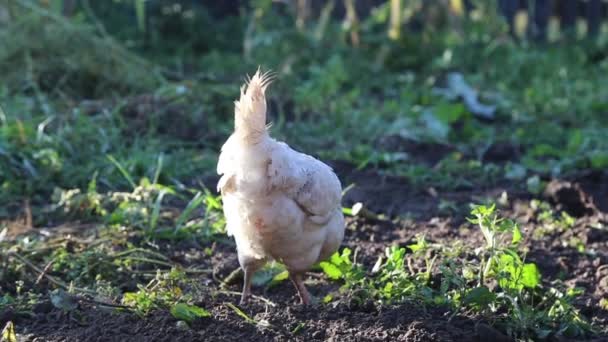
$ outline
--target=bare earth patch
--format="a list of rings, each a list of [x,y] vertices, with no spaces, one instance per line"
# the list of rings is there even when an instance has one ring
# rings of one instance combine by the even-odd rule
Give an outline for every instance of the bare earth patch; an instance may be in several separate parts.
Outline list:
[[[414,302],[397,305],[381,305],[371,301],[361,302],[339,292],[339,284],[330,281],[320,273],[312,273],[308,280],[311,292],[319,298],[331,293],[334,298],[330,303],[307,307],[296,305],[297,297],[290,283],[283,282],[271,288],[255,288],[253,293],[269,299],[270,303],[256,299],[242,310],[258,324],[249,322],[237,314],[227,303],[238,303],[239,281],[222,291],[218,281],[238,267],[234,247],[227,241],[215,244],[213,256],[208,258],[202,254],[192,257],[199,247],[186,243],[165,246],[172,261],[213,268],[213,274],[199,275],[201,287],[194,289],[196,304],[211,311],[213,317],[196,320],[189,328],[181,325],[167,312],[157,311],[143,318],[131,313],[81,302],[76,312],[64,313],[54,308],[49,302],[38,304],[30,315],[18,315],[13,312],[3,312],[0,316],[0,325],[9,320],[14,321],[23,341],[135,341],[204,340],[241,341],[326,341],[467,341],[508,340],[505,336],[487,325],[481,317],[458,315],[449,321],[451,312],[446,308],[426,308]],[[483,195],[496,196],[504,191],[509,193],[509,201],[500,209],[504,216],[518,219],[526,235],[525,248],[529,250],[528,260],[538,264],[544,280],[561,279],[567,284],[584,288],[586,293],[575,303],[585,316],[604,329],[608,323],[608,312],[600,306],[600,300],[608,297],[608,232],[605,228],[608,222],[604,198],[608,198],[608,188],[600,186],[607,176],[594,174],[569,182],[555,183],[555,188],[565,188],[581,197],[564,196],[548,193],[546,199],[565,211],[574,208],[575,224],[566,230],[544,232],[542,237],[533,237],[542,224],[532,212],[529,196],[513,187],[443,193],[436,196],[415,189],[399,178],[379,175],[373,171],[352,171],[348,173],[334,165],[344,178],[358,185],[346,195],[345,206],[361,200],[367,203],[370,210],[389,209],[389,215],[410,214],[406,217],[387,220],[378,220],[358,217],[349,219],[344,245],[357,253],[357,260],[369,269],[387,245],[408,245],[418,233],[424,233],[430,242],[450,243],[458,239],[466,245],[479,246],[483,238],[475,231],[464,227],[464,212],[443,213],[438,210],[439,197],[462,203],[471,202]],[[579,241],[586,247],[580,252],[572,241]],[[605,331],[597,341],[608,337]],[[591,208],[580,211],[583,204]]]

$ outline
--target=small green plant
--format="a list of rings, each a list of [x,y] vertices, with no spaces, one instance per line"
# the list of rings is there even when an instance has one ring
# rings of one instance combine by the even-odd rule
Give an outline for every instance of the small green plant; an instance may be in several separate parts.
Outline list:
[[[320,266],[328,277],[333,280],[341,279],[345,281],[345,286],[349,287],[360,282],[363,279],[364,275],[363,271],[351,260],[352,251],[348,248],[344,248],[341,253],[338,252],[334,253],[328,261],[320,262]]]
[[[188,322],[186,323],[191,323],[195,320],[201,318],[210,317],[211,313],[204,309],[195,305],[190,305],[183,303],[178,303],[173,305],[170,309],[170,313],[176,318]]]
[[[142,178],[131,192],[110,192],[102,194],[97,192],[95,175],[90,183],[86,193],[82,193],[80,189],[73,189],[67,190],[55,189],[53,210],[60,216],[69,218],[76,217],[85,217],[91,220],[97,217],[114,226],[127,226],[138,229],[148,238],[155,238],[172,240],[189,238],[195,236],[209,237],[215,234],[224,232],[225,222],[222,211],[221,198],[206,189],[204,193],[198,192],[190,199],[183,210],[175,217],[171,207],[164,206],[166,200],[170,195],[172,200],[182,200],[186,195],[177,192],[170,187],[162,185],[156,182],[152,183],[146,178]],[[198,211],[205,206],[205,214],[200,217]]]
[[[462,246],[455,245],[450,247],[429,243],[423,236],[419,236],[407,248],[394,246],[388,247],[369,273],[351,261],[349,248],[340,253],[336,252],[329,261],[319,264],[330,279],[345,281],[342,289],[348,289],[350,294],[357,294],[360,299],[374,299],[384,303],[397,303],[415,299],[429,305],[446,305],[452,307],[454,316],[466,308],[487,317],[512,337],[521,339],[544,338],[550,333],[566,336],[584,336],[592,331],[591,327],[574,307],[573,300],[581,291],[571,289],[564,291],[554,287],[545,288],[542,284],[540,272],[536,264],[525,261],[525,257],[518,248],[523,237],[516,223],[498,216],[495,205],[476,205],[472,207],[470,222],[478,226],[479,231],[484,238],[484,244],[476,249],[467,250]],[[423,266],[413,267],[414,262]]]
[[[564,211],[558,212],[548,203],[540,200],[535,199],[530,201],[530,208],[536,213],[538,224],[532,235],[536,238],[541,238],[547,235],[558,233],[562,233],[574,227],[576,223],[576,219]]]
[[[321,267],[329,279],[345,281],[342,290],[350,292],[356,298],[361,300],[370,299],[377,299],[388,303],[405,301],[409,297],[421,295],[426,298],[428,293],[421,289],[425,287],[428,280],[428,273],[422,273],[412,276],[404,266],[405,260],[406,248],[393,246],[386,248],[384,256],[379,258],[370,275],[364,271],[361,266],[354,263],[350,260],[351,250],[347,248],[343,249],[341,253],[336,252],[329,261],[319,263]]]
[[[211,315],[207,310],[192,304],[187,304],[193,300],[190,294],[184,294],[180,286],[185,280],[185,273],[173,268],[170,272],[164,273],[158,271],[154,279],[150,281],[146,286],[138,285],[138,291],[123,293],[122,303],[129,306],[139,315],[144,316],[153,310],[164,309],[168,309],[173,316],[178,319],[183,320],[189,323],[199,318],[210,317]]]
[[[477,224],[484,237],[486,244],[481,251],[481,272],[479,276],[479,285],[483,285],[486,277],[491,276],[499,276],[503,286],[509,284],[518,287],[522,284],[517,283],[524,268],[531,269],[536,269],[531,263],[527,266],[522,263],[514,248],[520,241],[522,237],[521,233],[517,225],[512,221],[499,218],[495,211],[495,205],[487,206],[479,205],[473,207],[471,214],[475,217],[467,219],[473,224]],[[506,245],[505,240],[509,238],[509,234],[511,242]],[[540,275],[533,275],[533,277],[540,278]],[[533,287],[538,284],[528,284]],[[512,276],[509,279],[507,275]]]
[[[405,266],[405,260],[406,248],[393,246],[386,248],[385,253],[386,261],[379,265],[377,274],[372,281],[373,287],[375,292],[380,299],[389,303],[403,302],[409,298],[425,297],[424,292],[420,291],[424,286],[428,278],[426,272],[414,275],[410,274]]]
[[[552,287],[544,288],[541,282],[541,275],[535,263],[526,263],[518,248],[522,235],[515,222],[498,217],[494,205],[488,206],[473,206],[469,221],[478,225],[486,241],[485,246],[478,251],[480,262],[473,278],[477,285],[464,295],[461,305],[471,307],[483,313],[504,311],[505,315],[495,322],[512,336],[518,338],[545,338],[551,332],[566,336],[583,336],[591,331],[591,327],[574,308],[572,301],[581,292],[570,290],[564,292]]]

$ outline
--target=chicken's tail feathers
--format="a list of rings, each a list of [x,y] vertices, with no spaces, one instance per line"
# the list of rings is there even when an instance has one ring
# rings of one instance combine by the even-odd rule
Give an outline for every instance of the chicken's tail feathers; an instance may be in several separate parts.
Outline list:
[[[261,88],[264,93],[266,89],[276,78],[277,73],[270,69],[264,72],[261,71],[261,67],[258,67],[256,73],[251,77],[247,76],[247,87],[251,86],[255,87],[257,86]]]
[[[263,73],[259,67],[255,74],[251,77],[248,76],[245,84],[241,87],[239,100],[235,101],[235,130],[239,135],[248,140],[255,139],[263,135],[266,131],[266,101],[265,92],[268,87],[276,77],[276,73],[269,70]]]

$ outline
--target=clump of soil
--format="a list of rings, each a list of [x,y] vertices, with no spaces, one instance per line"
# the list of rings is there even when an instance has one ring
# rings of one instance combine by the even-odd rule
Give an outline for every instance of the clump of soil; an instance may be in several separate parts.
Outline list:
[[[494,142],[485,152],[482,158],[484,162],[502,162],[519,160],[522,154],[522,148],[521,146],[506,142]]]
[[[444,144],[427,142],[421,142],[398,135],[389,135],[383,136],[376,142],[376,148],[389,152],[406,152],[413,162],[424,164],[430,166],[434,165],[445,157],[450,153],[456,150],[452,147]]]
[[[597,210],[591,198],[581,188],[579,184],[558,180],[553,180],[547,184],[544,194],[550,201],[556,205],[558,210],[563,210],[575,217],[581,217],[592,214]]]
[[[574,181],[578,182],[584,193],[588,195],[594,204],[600,212],[608,213],[608,171],[591,171],[574,178]]]

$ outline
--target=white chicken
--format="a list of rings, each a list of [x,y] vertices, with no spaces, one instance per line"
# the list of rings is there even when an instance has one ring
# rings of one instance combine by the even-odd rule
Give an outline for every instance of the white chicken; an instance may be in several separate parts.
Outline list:
[[[303,282],[303,276],[314,264],[331,256],[338,248],[344,237],[345,224],[341,206],[342,189],[339,179],[329,166],[310,156],[293,150],[286,144],[270,137],[266,123],[266,103],[265,92],[272,79],[268,72],[263,74],[259,71],[241,88],[240,99],[235,102],[235,129],[222,148],[217,167],[218,174],[222,175],[217,186],[222,196],[228,234],[234,236],[236,242],[239,262],[244,272],[244,282],[240,304],[245,304],[251,295],[251,283],[253,274],[269,260],[273,259],[285,265],[303,304],[310,304],[311,298]]]

